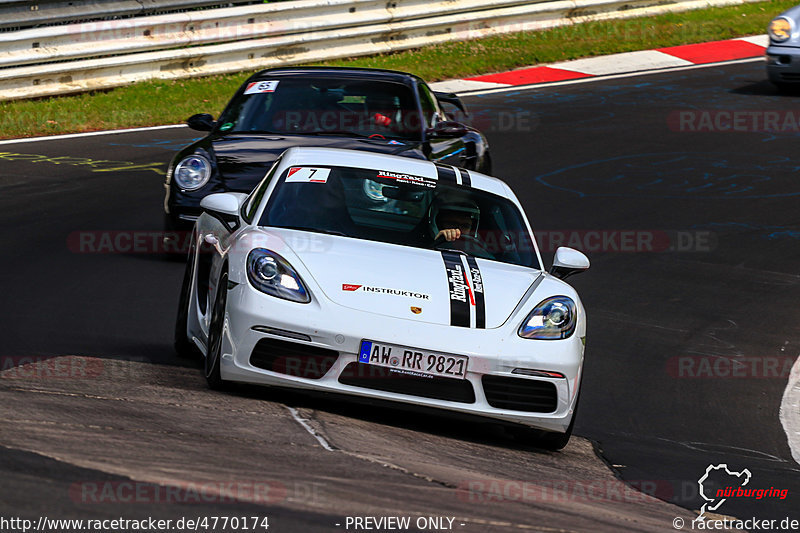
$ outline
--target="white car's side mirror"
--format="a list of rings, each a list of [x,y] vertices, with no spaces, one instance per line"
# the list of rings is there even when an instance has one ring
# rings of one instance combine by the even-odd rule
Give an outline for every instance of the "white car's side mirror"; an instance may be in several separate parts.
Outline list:
[[[560,247],[556,250],[553,264],[549,272],[553,275],[563,280],[569,276],[587,270],[590,266],[590,262],[586,255],[579,251],[568,247]]]
[[[200,203],[200,207],[211,215],[223,222],[231,231],[238,229],[240,222],[239,210],[247,195],[243,193],[214,193],[203,198]]]
[[[206,196],[201,200],[200,205],[204,210],[226,215],[233,215],[238,216],[240,201],[239,194],[235,193],[217,193]]]

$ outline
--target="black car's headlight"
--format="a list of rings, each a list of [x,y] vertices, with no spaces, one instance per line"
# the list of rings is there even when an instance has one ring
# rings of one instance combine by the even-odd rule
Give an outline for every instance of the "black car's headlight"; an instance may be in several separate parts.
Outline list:
[[[210,161],[205,157],[198,154],[192,154],[182,159],[175,167],[172,174],[173,179],[179,188],[190,191],[198,189],[207,183],[212,173]]]
[[[785,17],[777,17],[771,21],[768,27],[768,34],[771,39],[776,42],[783,42],[789,39],[792,35],[794,23],[791,20]]]
[[[261,248],[255,248],[249,254],[247,260],[247,272],[249,281],[257,290],[276,297],[300,303],[310,303],[310,296],[300,277],[286,260],[274,252]]]
[[[539,303],[527,317],[518,330],[519,336],[525,338],[547,340],[565,339],[571,336],[575,331],[577,319],[576,305],[572,299],[566,296],[555,296],[546,299]]]

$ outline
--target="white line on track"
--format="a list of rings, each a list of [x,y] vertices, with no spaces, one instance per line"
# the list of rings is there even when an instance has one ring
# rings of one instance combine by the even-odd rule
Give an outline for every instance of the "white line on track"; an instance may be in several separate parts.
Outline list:
[[[336,451],[328,442],[307,423],[307,419],[300,417],[299,413],[296,409],[292,407],[286,406],[289,411],[294,419],[296,421],[310,434],[318,441],[323,448],[329,451]]]
[[[800,463],[800,357],[798,357],[792,368],[787,386],[783,395],[780,410],[780,419],[787,436],[788,441],[792,455],[795,461]]]
[[[11,144],[68,139],[83,137],[97,136],[126,133],[162,130],[163,129],[170,129],[188,127],[184,124],[177,124],[173,125],[168,125],[148,127],[98,131],[38,137],[0,140],[0,145]]]

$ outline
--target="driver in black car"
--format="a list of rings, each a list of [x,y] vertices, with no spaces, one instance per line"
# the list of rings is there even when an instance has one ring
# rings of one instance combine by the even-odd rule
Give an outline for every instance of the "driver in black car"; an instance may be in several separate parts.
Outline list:
[[[477,234],[480,217],[480,210],[477,204],[466,196],[446,194],[436,198],[430,208],[429,214],[430,228],[436,244],[444,241],[453,242],[465,236],[474,240],[478,238]]]

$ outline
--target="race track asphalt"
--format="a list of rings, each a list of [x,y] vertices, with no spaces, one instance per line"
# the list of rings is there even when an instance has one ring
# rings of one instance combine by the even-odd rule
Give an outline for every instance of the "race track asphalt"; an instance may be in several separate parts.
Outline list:
[[[581,295],[589,317],[586,366],[575,440],[560,454],[518,444],[498,426],[449,420],[444,414],[405,412],[382,405],[363,405],[332,398],[245,387],[227,395],[208,391],[196,364],[176,358],[170,343],[183,266],[156,253],[105,253],[92,245],[100,232],[143,235],[160,231],[163,174],[172,152],[200,134],[184,128],[0,145],[0,244],[3,250],[0,317],[5,335],[0,347],[0,516],[83,518],[153,516],[268,515],[274,531],[344,531],[345,516],[447,516],[456,518],[455,531],[569,531],[672,530],[672,518],[692,519],[703,502],[696,483],[711,464],[751,472],[749,487],[787,489],[786,498],[727,499],[716,513],[743,518],[800,519],[800,467],[792,458],[778,414],[789,370],[799,354],[800,228],[797,142],[800,95],[779,95],[764,79],[763,63],[748,63],[467,96],[474,123],[488,133],[496,175],[510,182],[527,210],[548,264],[559,241],[585,249],[593,262],[589,272],[569,279]],[[186,492],[201,485],[212,492],[235,486],[242,492],[235,504],[218,495],[198,504]],[[294,419],[292,408],[334,448],[327,450]],[[510,488],[503,498],[487,498],[469,488],[490,486]],[[622,491],[619,478],[669,503]],[[126,482],[142,490],[142,498],[130,501]],[[179,488],[168,501],[157,499],[166,487]]]

